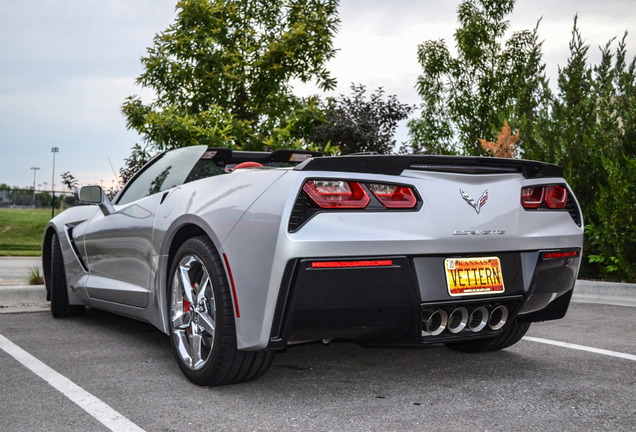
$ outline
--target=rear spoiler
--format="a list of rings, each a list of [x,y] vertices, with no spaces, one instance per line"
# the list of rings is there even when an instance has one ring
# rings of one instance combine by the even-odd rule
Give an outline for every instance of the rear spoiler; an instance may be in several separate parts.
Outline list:
[[[326,171],[349,172],[394,175],[399,175],[405,170],[412,170],[472,174],[487,174],[520,173],[526,178],[555,177],[563,177],[563,169],[558,165],[528,160],[482,157],[427,155],[351,155],[347,156],[323,157],[310,159],[298,165],[293,169],[303,171]]]

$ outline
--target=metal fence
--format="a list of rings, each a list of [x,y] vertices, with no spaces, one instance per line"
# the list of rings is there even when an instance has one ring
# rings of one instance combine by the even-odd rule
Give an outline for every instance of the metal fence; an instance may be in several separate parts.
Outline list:
[[[50,191],[35,191],[31,189],[0,189],[0,208],[19,208],[24,209],[47,208],[51,208],[51,200],[52,196]],[[72,193],[68,191],[54,191],[55,197],[55,208],[67,208],[76,204]]]

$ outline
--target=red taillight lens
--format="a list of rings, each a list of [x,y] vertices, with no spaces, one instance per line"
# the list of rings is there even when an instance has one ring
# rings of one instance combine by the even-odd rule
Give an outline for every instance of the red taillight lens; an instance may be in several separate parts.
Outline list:
[[[305,183],[303,189],[312,199],[316,204],[323,208],[365,208],[370,200],[369,196],[359,183],[336,180],[310,180]]]
[[[549,185],[545,186],[525,187],[521,189],[521,203],[524,208],[529,209],[535,209],[541,207],[545,203],[545,207],[552,209],[564,209],[566,205],[568,197],[566,188],[558,185]]]
[[[417,200],[413,192],[410,188],[405,186],[385,184],[369,183],[367,185],[369,189],[378,200],[387,208],[412,208],[416,206]]]
[[[557,209],[561,209],[565,208],[567,201],[567,192],[565,188],[561,186],[556,185],[552,186],[547,186],[545,194],[545,201],[548,208]]]
[[[539,208],[543,201],[544,191],[544,187],[526,187],[521,189],[521,203],[524,208]]]

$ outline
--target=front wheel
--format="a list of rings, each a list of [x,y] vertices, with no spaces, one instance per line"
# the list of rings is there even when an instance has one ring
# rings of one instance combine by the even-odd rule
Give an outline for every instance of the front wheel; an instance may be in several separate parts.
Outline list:
[[[530,326],[529,322],[520,323],[515,321],[510,324],[501,334],[493,338],[462,342],[453,342],[445,343],[446,346],[457,351],[471,353],[480,353],[500,350],[511,346],[518,342],[526,333]]]
[[[181,246],[174,257],[170,272],[169,291],[169,320],[171,345],[180,368],[187,378],[198,385],[220,385],[237,383],[251,380],[260,377],[269,367],[273,359],[273,352],[263,351],[239,351],[237,347],[233,303],[222,262],[210,239],[204,236],[199,236],[188,240]]]
[[[43,264],[48,267],[48,271],[44,272],[49,277],[44,279],[50,294],[50,309],[53,316],[57,318],[81,315],[85,312],[85,306],[81,305],[70,305],[68,297],[68,290],[62,252],[57,235],[53,234],[50,241],[50,257],[48,263]]]

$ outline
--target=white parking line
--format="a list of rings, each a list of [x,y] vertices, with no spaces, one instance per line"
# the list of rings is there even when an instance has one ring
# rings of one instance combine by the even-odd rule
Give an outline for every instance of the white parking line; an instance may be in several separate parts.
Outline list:
[[[113,432],[122,432],[126,431],[137,432],[143,432],[143,430],[126,418],[114,410],[108,405],[83,389],[36,358],[13,343],[2,335],[0,335],[0,348],[64,395]]]
[[[556,341],[545,339],[526,336],[523,339],[528,341],[542,343],[562,347],[605,355],[629,360],[636,361],[636,355],[634,355],[596,348],[564,342]]]

